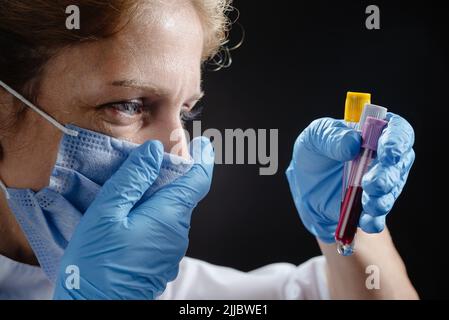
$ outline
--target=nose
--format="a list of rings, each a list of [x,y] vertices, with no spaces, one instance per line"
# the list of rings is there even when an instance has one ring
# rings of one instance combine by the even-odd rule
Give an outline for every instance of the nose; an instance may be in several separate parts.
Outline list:
[[[188,143],[180,116],[180,108],[175,104],[158,107],[153,114],[152,121],[152,125],[154,129],[154,134],[152,138],[161,141],[164,146],[164,151],[188,159],[190,156],[188,148]]]

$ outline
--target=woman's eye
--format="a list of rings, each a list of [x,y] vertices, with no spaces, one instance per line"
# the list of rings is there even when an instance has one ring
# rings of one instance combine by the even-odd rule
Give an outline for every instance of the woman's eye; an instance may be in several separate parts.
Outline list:
[[[134,100],[130,101],[114,103],[111,103],[106,107],[111,108],[128,116],[132,116],[140,114],[143,112],[143,108],[144,106],[142,101],[138,100]]]
[[[113,125],[122,126],[126,126],[130,125],[135,124],[140,121],[149,114],[149,109],[145,104],[143,99],[134,99],[132,100],[109,103],[102,105],[98,107],[99,115],[102,120]]]
[[[181,116],[181,121],[186,122],[196,120],[198,120],[200,116],[202,111],[202,107],[198,106],[193,107],[193,108],[186,106],[181,109],[180,117]]]

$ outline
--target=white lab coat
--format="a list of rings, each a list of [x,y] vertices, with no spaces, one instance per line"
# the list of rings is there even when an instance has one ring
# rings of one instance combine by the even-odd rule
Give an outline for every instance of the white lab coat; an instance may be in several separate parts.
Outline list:
[[[164,300],[173,299],[181,300],[186,299],[198,300],[207,299],[250,299],[329,299],[329,293],[327,285],[325,266],[325,259],[321,256],[312,259],[298,266],[286,263],[271,264],[247,273],[230,268],[213,265],[203,261],[186,257],[182,260],[178,277],[173,282],[169,283],[166,290],[159,298]],[[39,267],[22,264],[0,255],[0,299],[51,299],[53,290],[52,284],[47,280],[43,272]]]

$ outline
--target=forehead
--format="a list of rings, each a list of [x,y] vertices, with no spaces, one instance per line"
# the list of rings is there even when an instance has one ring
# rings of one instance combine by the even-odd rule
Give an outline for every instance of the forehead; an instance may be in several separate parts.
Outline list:
[[[63,61],[59,71],[66,75],[69,69],[73,79],[81,78],[85,80],[85,84],[92,85],[92,83],[109,82],[126,79],[134,79],[145,83],[150,82],[156,85],[165,91],[180,91],[182,87],[188,86],[193,90],[199,90],[201,79],[201,58],[203,49],[204,35],[201,21],[190,1],[178,0],[164,2],[154,1],[154,5],[147,4],[139,6],[130,20],[118,33],[111,37],[95,42],[91,42],[72,48],[60,57]],[[58,72],[54,68],[52,72]],[[73,68],[74,64],[78,68]]]
[[[103,42],[100,51],[103,57],[103,63],[111,68],[111,63],[117,70],[121,67],[128,69],[134,69],[135,72],[144,71],[148,68],[156,71],[159,66],[163,66],[166,72],[173,70],[196,71],[200,64],[203,47],[204,36],[201,22],[195,10],[189,1],[178,1],[156,2],[152,5],[141,5],[129,22],[119,33]]]

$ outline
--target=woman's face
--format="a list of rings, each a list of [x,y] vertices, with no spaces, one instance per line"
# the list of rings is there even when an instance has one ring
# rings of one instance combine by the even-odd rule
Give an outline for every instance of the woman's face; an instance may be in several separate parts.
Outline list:
[[[204,36],[201,21],[190,2],[173,0],[158,4],[139,8],[138,13],[124,29],[114,36],[104,40],[82,44],[65,50],[47,64],[42,77],[38,100],[39,107],[63,124],[72,123],[78,126],[137,143],[142,143],[150,138],[162,141],[167,152],[180,141],[170,141],[171,132],[182,128],[180,113],[190,110],[201,97],[201,60]],[[7,186],[38,190],[48,185],[48,180],[55,161],[62,133],[34,112],[28,111],[12,132],[1,141],[4,155],[0,168],[1,177]],[[181,156],[187,156],[187,145],[183,138]]]

